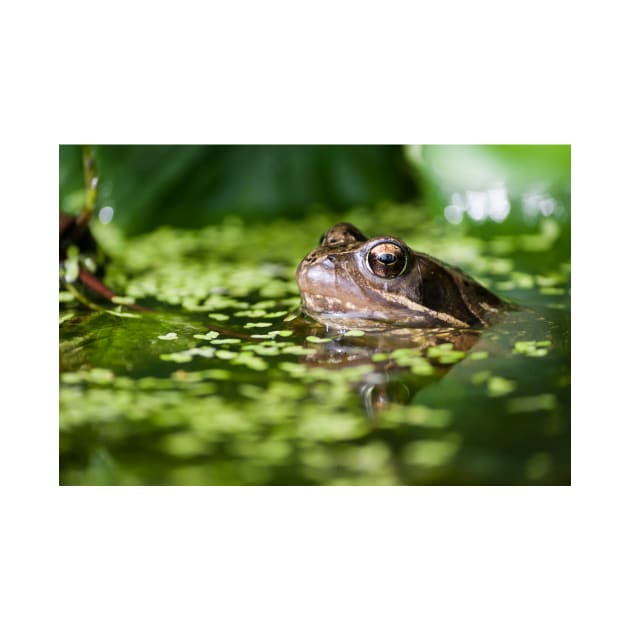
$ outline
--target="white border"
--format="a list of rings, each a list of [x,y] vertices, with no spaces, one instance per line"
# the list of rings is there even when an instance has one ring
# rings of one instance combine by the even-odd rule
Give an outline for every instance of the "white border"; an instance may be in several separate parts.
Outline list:
[[[495,3],[323,2],[317,4],[233,2],[228,9],[216,3],[111,3],[94,7],[71,1],[11,8],[4,17],[6,186],[3,260],[5,376],[3,481],[8,488],[4,501],[5,627],[124,628],[327,628],[370,627],[485,628],[628,627],[617,568],[626,566],[628,520],[623,511],[628,438],[624,347],[627,190],[627,161],[626,22],[611,2],[586,9],[561,2]],[[57,143],[91,142],[328,143],[573,143],[574,353],[573,488],[57,488],[56,281],[52,274]]]

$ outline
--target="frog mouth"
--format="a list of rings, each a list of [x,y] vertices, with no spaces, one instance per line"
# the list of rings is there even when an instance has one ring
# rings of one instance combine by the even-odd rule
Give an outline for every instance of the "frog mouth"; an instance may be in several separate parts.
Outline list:
[[[448,314],[434,311],[427,307],[411,302],[404,304],[398,303],[398,307],[386,311],[382,309],[368,307],[353,303],[350,298],[346,299],[335,296],[326,295],[321,292],[315,293],[302,292],[302,308],[305,313],[316,319],[326,322],[336,322],[340,324],[351,322],[355,325],[363,326],[384,325],[415,327],[436,327],[445,326],[457,328],[469,328],[468,324]]]

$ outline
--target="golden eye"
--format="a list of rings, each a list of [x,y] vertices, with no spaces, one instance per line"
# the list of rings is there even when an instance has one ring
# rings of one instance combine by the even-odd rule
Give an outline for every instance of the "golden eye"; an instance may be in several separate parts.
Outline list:
[[[407,264],[407,253],[399,244],[392,242],[381,242],[373,246],[367,253],[366,261],[369,269],[377,276],[383,278],[393,278],[399,276],[405,271]]]

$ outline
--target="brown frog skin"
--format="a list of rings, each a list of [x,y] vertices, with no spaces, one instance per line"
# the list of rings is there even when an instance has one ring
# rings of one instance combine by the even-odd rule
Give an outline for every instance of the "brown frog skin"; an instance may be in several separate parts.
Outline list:
[[[494,323],[507,306],[503,301],[462,271],[423,253],[412,251],[399,237],[385,236],[368,239],[351,223],[337,223],[322,236],[319,247],[308,254],[297,268],[296,279],[301,295],[303,311],[317,321],[336,328],[382,329],[391,325],[416,328],[458,328],[481,327]]]

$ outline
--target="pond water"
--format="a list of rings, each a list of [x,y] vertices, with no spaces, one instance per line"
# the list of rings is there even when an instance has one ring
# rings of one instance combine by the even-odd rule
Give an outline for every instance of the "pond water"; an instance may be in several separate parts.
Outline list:
[[[77,304],[70,293],[60,292],[60,484],[570,484],[570,237],[568,227],[547,218],[519,236],[490,230],[477,236],[459,227],[424,220],[418,207],[392,207],[375,215],[357,209],[343,216],[314,213],[300,222],[279,221],[248,226],[236,219],[195,231],[164,229],[126,241],[110,226],[99,226],[97,237],[111,257],[105,280],[124,297],[152,309],[141,314],[121,306],[94,312]],[[521,306],[496,326],[478,333],[374,334],[360,330],[332,331],[301,317],[294,271],[301,258],[317,244],[320,235],[336,221],[351,221],[370,236],[396,233],[412,247],[462,267],[501,296]]]

